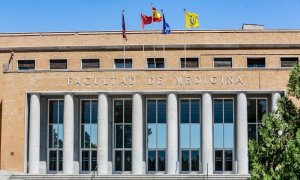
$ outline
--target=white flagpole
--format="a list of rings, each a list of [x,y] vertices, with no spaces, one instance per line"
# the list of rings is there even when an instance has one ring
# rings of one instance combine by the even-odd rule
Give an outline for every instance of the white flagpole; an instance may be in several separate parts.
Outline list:
[[[185,40],[186,36],[185,38],[186,34],[186,16],[185,18],[186,14],[186,9],[184,9],[184,17],[185,21],[184,28],[184,56],[185,54],[184,64],[186,69],[186,58],[187,54],[186,49],[186,38]]]
[[[155,62],[155,55],[156,51],[155,44],[156,44],[155,39],[154,24],[153,19],[153,8],[152,10],[153,6],[153,3],[151,3],[151,9],[152,17],[151,15],[152,19],[152,24],[153,38],[153,50],[154,56],[153,54],[154,60]]]
[[[143,56],[143,60],[145,60],[145,52],[144,39],[144,28],[143,26],[141,32],[142,30],[142,42]],[[141,10],[141,19],[143,14],[143,13]],[[143,21],[143,19],[141,20]],[[143,23],[144,22],[142,22],[142,23]]]
[[[165,34],[163,34],[163,49],[164,61],[166,61],[165,55],[166,57],[165,52]],[[163,18],[164,18],[164,15],[163,10],[161,10]]]

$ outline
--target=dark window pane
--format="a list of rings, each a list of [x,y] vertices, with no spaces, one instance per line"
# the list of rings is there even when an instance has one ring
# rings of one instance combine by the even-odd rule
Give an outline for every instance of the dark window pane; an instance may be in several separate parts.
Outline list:
[[[58,115],[58,101],[54,100],[56,101],[50,101],[49,114],[49,123],[57,123]]]
[[[64,112],[64,101],[59,101],[59,123],[62,124],[63,124]]]
[[[189,171],[189,151],[185,151],[187,150],[183,151],[182,150],[181,157],[181,162],[182,164],[181,163],[182,171]]]
[[[248,58],[247,61],[247,67],[253,68],[254,66],[254,68],[259,67],[265,67],[265,58]]]
[[[63,59],[59,60],[50,60],[50,69],[67,69],[67,60]]]
[[[127,148],[131,148],[132,146],[132,125],[124,125],[124,147]]]
[[[123,125],[116,125],[115,128],[116,126],[115,130],[116,136],[115,138],[116,142],[115,147],[118,148],[123,148]]]
[[[181,58],[181,68],[197,68],[199,67],[198,62],[198,58]]]
[[[223,121],[223,101],[220,99],[215,99],[214,102],[214,123],[222,123]]]
[[[162,58],[147,58],[148,68],[164,68],[164,59]]]
[[[164,59],[162,58],[157,58],[156,61],[156,68],[164,68]]]
[[[256,124],[248,124],[248,139],[256,140]]]
[[[256,123],[256,99],[248,99],[247,102],[247,111],[248,123]]]
[[[158,169],[156,170],[161,171],[165,171],[165,151],[158,151]]]
[[[59,171],[62,171],[63,167],[63,150],[60,150],[58,151],[59,155]]]
[[[200,100],[191,100],[191,123],[199,123],[200,121]]]
[[[233,123],[233,100],[229,99],[225,99],[224,102],[224,123]]]
[[[189,100],[181,100],[181,105],[180,103],[181,107],[180,109],[181,111],[180,113],[181,117],[181,123],[189,123]]]
[[[115,171],[122,171],[122,151],[115,151]]]
[[[84,148],[84,144],[85,146],[84,141],[84,136],[85,132],[84,125],[81,125],[81,148]]]
[[[89,171],[89,151],[82,151],[82,163],[81,161],[82,165],[82,171]]]
[[[158,100],[157,103],[157,112],[158,110],[157,114],[158,118],[157,123],[166,123],[166,100]]]
[[[232,58],[214,58],[214,67],[232,67]]]
[[[124,59],[115,59],[115,68],[124,68],[125,67],[124,64]]]
[[[82,69],[99,69],[100,66],[99,59],[83,59],[82,62]]]
[[[148,100],[147,103],[147,123],[156,123],[156,101],[154,100]]]
[[[226,150],[225,153],[225,171],[232,171],[232,162],[233,164],[232,159],[232,150]]]
[[[281,58],[281,67],[293,67],[294,65],[299,63],[298,60],[298,58],[296,57],[288,57],[286,58]]]
[[[131,151],[125,151],[125,161],[124,159],[125,163],[125,171],[131,171],[132,168],[131,167],[132,158],[130,157],[132,156]]]
[[[92,122],[90,123],[94,123],[97,124],[98,109],[98,101],[94,100],[92,102]]]
[[[49,154],[49,170],[52,171],[56,171],[57,169],[57,151],[50,151]]]
[[[83,100],[82,103],[82,121],[80,122],[85,123],[90,123],[90,101],[88,100]]]
[[[35,60],[18,60],[18,70],[34,70],[35,68]]]
[[[117,123],[123,123],[123,100],[116,100],[114,103],[114,112],[115,110],[114,115],[114,122]]]
[[[191,151],[191,170],[194,171],[199,171],[199,151]]]
[[[96,167],[97,163],[97,151],[92,151],[92,167],[91,171],[94,171]]]
[[[223,151],[221,150],[215,150],[215,171],[223,171]]]
[[[48,131],[49,133],[49,148],[52,148],[53,146],[53,133],[52,126],[54,125],[49,125]]]
[[[155,68],[155,65],[154,58],[148,58],[147,60],[148,68]]]
[[[85,135],[84,133],[85,137],[85,146],[83,147],[87,148],[90,148],[91,135],[90,137],[91,133],[91,131],[90,124],[86,124],[84,125],[85,133],[84,131]]]
[[[258,99],[257,102],[257,114],[258,122],[261,122],[263,116],[266,112],[266,105],[267,107],[266,103],[266,99]]]
[[[132,68],[132,60],[130,59],[125,59],[125,68]]]
[[[148,171],[156,171],[156,151],[148,151]]]
[[[127,123],[131,123],[132,121],[132,101],[130,100],[125,100],[124,103],[124,112],[125,110],[124,115],[124,122]]]

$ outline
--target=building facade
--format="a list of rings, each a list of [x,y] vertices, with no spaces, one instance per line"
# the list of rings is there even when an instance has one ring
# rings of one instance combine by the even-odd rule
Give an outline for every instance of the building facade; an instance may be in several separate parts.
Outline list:
[[[0,76],[1,160],[1,170],[29,174],[90,174],[96,171],[99,175],[116,174],[163,174],[172,175],[177,174],[222,175],[226,174],[249,175],[248,139],[259,139],[259,125],[263,116],[276,110],[276,101],[285,94],[289,71],[295,63],[299,63],[300,51],[300,30],[237,30],[232,31],[175,31],[168,35],[163,35],[158,32],[127,32],[128,41],[123,46],[123,40],[120,32],[93,32],[0,34],[0,60],[3,65]],[[9,63],[12,51],[13,57]]]

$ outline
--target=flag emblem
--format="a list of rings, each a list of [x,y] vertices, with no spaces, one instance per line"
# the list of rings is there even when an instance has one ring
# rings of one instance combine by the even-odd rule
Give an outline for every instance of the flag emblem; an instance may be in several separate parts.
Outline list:
[[[162,21],[162,17],[160,13],[159,15],[159,13],[154,6],[153,8],[152,6],[152,12],[153,16],[152,16],[153,18],[153,22],[158,22]]]

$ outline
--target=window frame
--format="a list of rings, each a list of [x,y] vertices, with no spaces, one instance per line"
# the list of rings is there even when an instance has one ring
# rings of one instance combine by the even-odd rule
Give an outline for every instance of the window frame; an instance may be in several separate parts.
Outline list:
[[[296,64],[299,64],[299,57],[295,57],[289,56],[290,57],[283,56],[285,57],[280,57],[280,67],[283,68],[291,68]],[[289,66],[283,67],[282,64],[283,61],[289,61],[286,59],[293,59],[293,58],[297,59],[297,63],[296,62],[293,66]]]
[[[133,69],[133,59],[131,58],[115,58],[114,61],[114,69]],[[116,61],[118,61],[119,60],[123,60],[123,67],[121,68],[117,68],[116,65]],[[131,61],[131,67],[130,68],[126,68],[126,61]]]
[[[165,58],[164,57],[162,58],[155,58],[150,57],[146,58],[147,65],[146,68],[149,69],[165,69],[166,65],[165,67]],[[163,67],[157,67],[157,60],[162,60],[163,62]],[[153,60],[154,67],[152,68],[149,67],[149,60]]]
[[[231,57],[214,57],[213,60],[213,67],[216,68],[229,68],[229,69],[233,68],[233,58]],[[223,67],[225,66],[220,67],[216,67],[215,65],[216,63],[214,62],[218,59],[220,60],[223,59],[230,59],[231,62],[231,66],[229,67]]]
[[[146,134],[145,132],[146,138],[146,149],[145,147],[146,153],[146,173],[149,174],[165,174],[163,173],[167,172],[167,137],[168,133],[167,120],[167,98],[157,98],[153,97],[155,98],[146,98],[145,114],[146,120]],[[155,137],[156,139],[156,148],[148,148],[148,124],[155,124],[157,128],[157,124],[165,124],[166,126],[166,148],[158,148],[158,143],[157,130],[156,133]],[[154,100],[156,101],[156,122],[154,123],[148,123],[148,110],[147,112],[148,106],[148,101],[150,100]],[[160,100],[164,100],[166,103],[166,122],[164,123],[158,123],[158,104],[157,102]],[[149,171],[148,168],[148,152],[150,151],[155,151],[155,171]],[[164,151],[165,153],[165,171],[158,171],[158,167],[159,163],[158,162],[158,152],[160,151]]]
[[[217,174],[230,174],[234,172],[235,158],[235,151],[236,145],[235,141],[236,137],[235,128],[235,123],[236,119],[235,114],[235,102],[236,104],[235,98],[227,97],[216,97],[212,99],[212,118],[213,124],[212,122],[213,128],[212,126],[213,131],[212,136],[213,154],[213,172]],[[233,140],[232,138],[233,144],[233,148],[225,148],[224,145],[224,124],[226,124],[224,121],[224,100],[228,100],[229,99],[233,101],[233,123],[232,121],[233,127]],[[222,123],[218,123],[218,124],[222,124],[223,132],[223,148],[215,148],[214,145],[214,117],[215,119],[214,114],[215,109],[214,108],[215,100],[222,100],[222,110],[223,114],[222,119]],[[230,150],[232,151],[232,170],[230,171],[226,171],[226,167],[225,162],[226,164],[225,157],[225,151],[227,151]],[[216,171],[215,154],[216,151],[222,151],[222,171]]]
[[[81,60],[81,70],[92,70],[101,69],[101,63],[99,58],[84,58],[82,59]],[[98,68],[83,68],[83,61],[86,60],[98,60]]]
[[[183,58],[179,58],[180,64],[180,68],[183,69],[199,69],[200,67],[200,58],[198,57],[181,57]],[[193,59],[197,59],[197,67],[186,67],[187,63],[187,61],[188,59],[192,60]],[[182,65],[182,60],[184,60],[185,61],[184,66],[183,68]]]
[[[194,97],[195,98],[182,97],[181,99],[180,97],[178,102],[179,102],[178,125],[179,123],[178,130],[178,134],[179,160],[180,165],[179,166],[180,170],[179,168],[180,173],[185,174],[187,174],[200,173],[202,168],[202,163],[201,165],[202,159],[202,100],[203,99]],[[200,143],[199,141],[200,148],[192,148],[191,145],[191,124],[199,124],[200,132]],[[188,124],[189,126],[189,133],[190,131],[189,137],[189,141],[190,147],[188,148],[181,148],[181,124]],[[189,102],[189,123],[181,123],[181,101],[183,100],[188,100]],[[191,120],[191,109],[192,111],[191,105],[191,101],[193,100],[198,100],[199,102],[199,123],[192,123]],[[183,171],[182,168],[182,151],[189,151],[189,170],[187,171]],[[192,151],[198,151],[199,155],[199,159],[198,163],[199,167],[198,171],[193,171],[192,168]]]
[[[267,66],[266,67],[267,63],[266,60],[267,62],[267,58],[265,57],[247,57],[246,62],[247,60],[247,64],[246,65],[248,66],[246,67],[251,69],[252,68],[266,68]],[[249,67],[249,59],[250,60],[261,60],[259,59],[264,59],[264,67],[257,67],[257,62],[254,67]]]
[[[131,143],[131,148],[125,148],[124,143],[124,139],[125,137],[124,132],[125,134],[124,128],[123,129],[123,133],[122,131],[123,137],[122,143],[122,148],[117,148],[115,142],[116,144],[116,131],[115,133],[116,127],[115,129],[116,124],[122,124],[122,128],[123,127],[125,127],[125,125],[131,125],[131,129],[132,127],[132,120],[131,118],[131,123],[128,123],[124,122],[125,116],[124,117],[125,107],[125,100],[130,100],[133,104],[133,99],[128,97],[127,98],[123,98],[119,97],[121,98],[113,98],[112,103],[113,108],[112,121],[112,130],[113,128],[112,135],[112,171],[117,174],[130,174],[132,171],[132,145]],[[115,116],[115,101],[118,101],[121,100],[123,101],[123,122],[121,123],[115,123],[114,114]],[[121,171],[117,171],[115,170],[116,168],[115,159],[116,157],[115,152],[117,151],[121,151],[122,153],[122,169]],[[126,171],[125,168],[125,160],[124,162],[125,156],[125,151],[131,151],[131,171]],[[131,132],[131,139],[132,137],[132,130]]]
[[[80,104],[79,121],[79,137],[80,135],[79,141],[80,139],[79,146],[79,166],[79,172],[84,174],[93,172],[95,170],[93,169],[92,168],[92,152],[95,151],[97,152],[97,148],[92,148],[93,147],[87,148],[82,148],[82,141],[81,137],[82,125],[87,123],[82,123],[82,108],[83,106],[82,101],[88,101],[91,103],[90,106],[90,126],[95,123],[92,123],[92,102],[95,101],[97,102],[97,106],[99,106],[98,101],[98,99],[92,98],[82,98],[84,99],[80,99]],[[82,168],[82,151],[89,151],[89,167],[90,171],[83,171]],[[97,140],[97,146],[98,148],[98,122],[96,123],[97,129],[97,136],[96,134]],[[96,161],[98,159],[97,155],[96,157]],[[91,141],[90,139],[90,143],[91,145]],[[97,113],[99,113],[98,111]],[[85,135],[84,136],[85,138]],[[97,164],[97,161],[96,162]]]
[[[68,70],[68,65],[69,67],[68,60],[67,58],[61,58],[59,59],[49,59],[48,63],[49,61],[49,70],[53,71],[57,71],[58,70],[59,71],[63,71]],[[66,68],[64,69],[60,69],[54,68],[56,69],[51,69],[51,61],[62,61],[65,60],[66,62]]]
[[[34,59],[21,59],[17,60],[17,65],[18,71],[35,71],[36,69],[36,60]],[[33,69],[20,69],[19,65],[21,64],[18,64],[22,61],[33,61],[33,65],[34,65]]]

